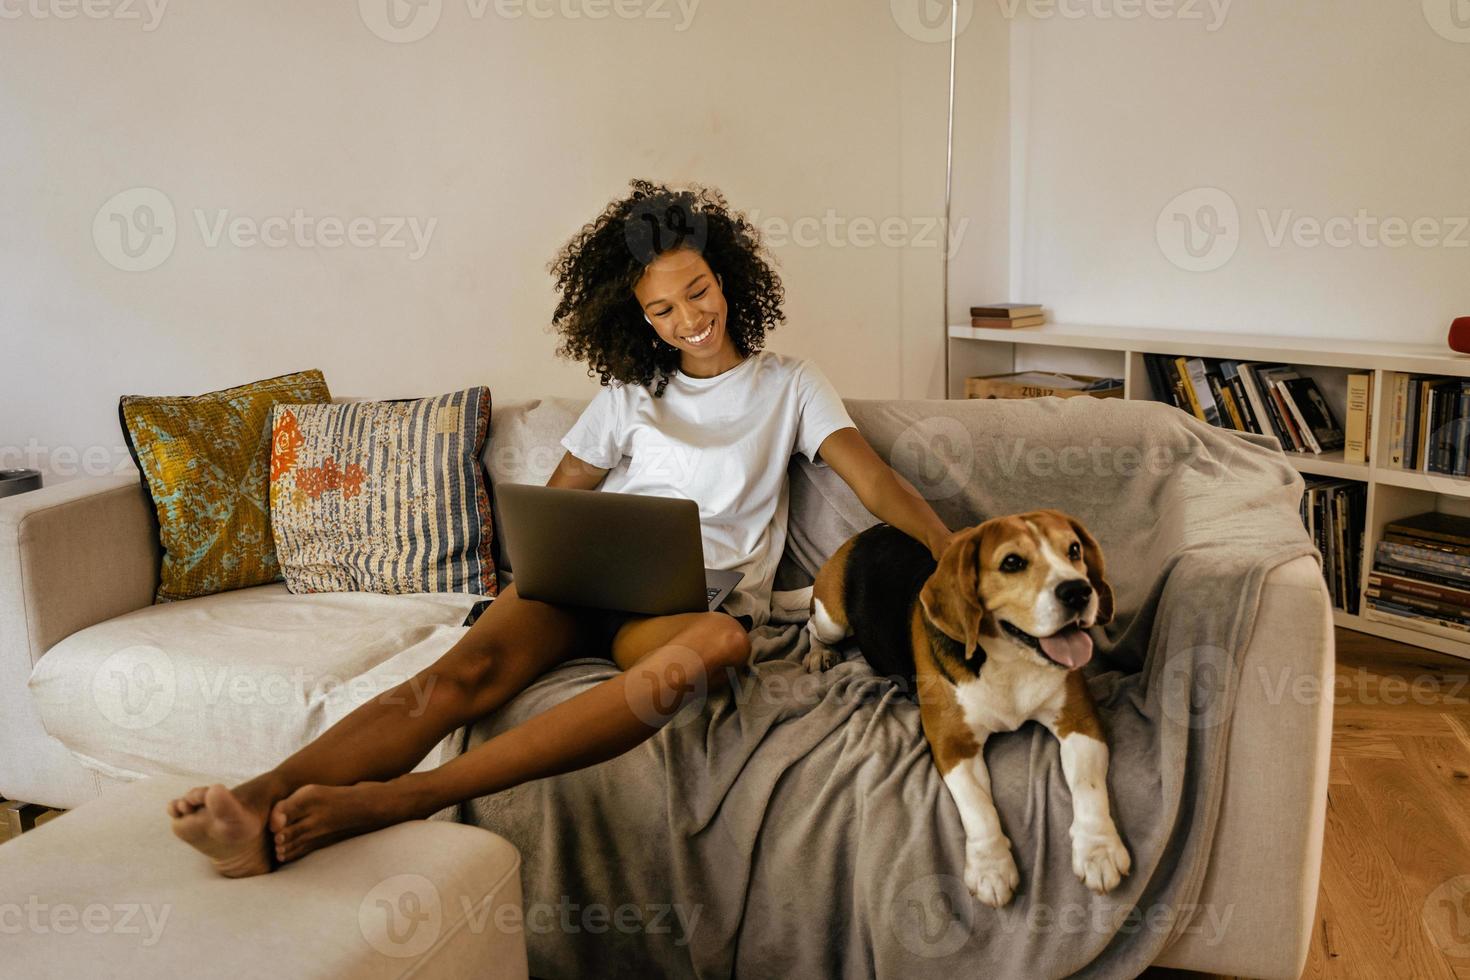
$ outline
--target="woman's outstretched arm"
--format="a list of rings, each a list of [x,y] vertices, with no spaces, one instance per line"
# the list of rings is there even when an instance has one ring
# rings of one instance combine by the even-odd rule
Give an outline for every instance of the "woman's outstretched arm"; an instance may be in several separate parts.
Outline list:
[[[854,491],[867,509],[880,520],[903,531],[916,540],[925,544],[937,562],[954,535],[913,485],[879,457],[856,428],[846,427],[832,432],[820,445],[818,454]]]

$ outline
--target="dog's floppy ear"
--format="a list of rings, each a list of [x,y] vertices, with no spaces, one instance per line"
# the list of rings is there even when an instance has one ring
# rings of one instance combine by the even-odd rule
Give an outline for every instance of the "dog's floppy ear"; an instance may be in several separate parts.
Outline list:
[[[981,533],[978,528],[956,538],[943,553],[936,569],[926,581],[920,592],[920,601],[929,619],[947,635],[964,645],[966,660],[972,656],[977,645],[985,610],[979,595],[979,556]]]
[[[1114,611],[1114,602],[1113,591],[1106,577],[1105,565],[1101,549],[1097,542],[1080,521],[1067,515],[1068,521],[1081,542],[1084,562],[1086,566],[1088,579],[1098,596],[1099,603],[1096,623],[1100,625],[1111,621]]]

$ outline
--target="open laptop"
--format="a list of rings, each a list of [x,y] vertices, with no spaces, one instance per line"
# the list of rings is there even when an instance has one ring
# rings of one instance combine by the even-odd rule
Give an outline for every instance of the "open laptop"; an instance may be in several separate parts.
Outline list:
[[[743,577],[741,572],[705,568],[698,505],[690,499],[522,484],[500,484],[495,489],[502,519],[496,533],[503,533],[518,595],[534,600],[649,615],[663,615],[716,610]]]

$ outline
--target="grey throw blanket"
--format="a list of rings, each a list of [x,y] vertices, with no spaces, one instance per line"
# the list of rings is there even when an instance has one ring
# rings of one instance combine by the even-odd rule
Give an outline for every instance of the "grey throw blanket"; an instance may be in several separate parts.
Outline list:
[[[507,836],[521,851],[531,971],[540,977],[1134,977],[1185,929],[1219,929],[1228,910],[1196,909],[1219,812],[1230,717],[1263,579],[1273,567],[1314,550],[1298,517],[1302,480],[1269,438],[1222,432],[1157,403],[1048,398],[1028,401],[848,401],[849,413],[877,452],[922,491],[951,529],[1036,507],[1055,507],[1079,517],[1101,542],[1119,610],[1085,669],[1111,749],[1109,780],[1114,819],[1132,858],[1132,873],[1107,897],[1087,892],[1070,868],[1071,805],[1054,736],[1035,723],[991,739],[985,748],[996,804],[1022,879],[1009,906],[995,911],[973,900],[963,886],[963,829],[921,733],[918,707],[889,680],[873,674],[850,641],[847,661],[817,676],[799,668],[808,644],[802,614],[781,611],[753,634],[753,665],[732,690],[718,693],[618,759],[467,803],[461,817]],[[798,457],[791,467],[791,535],[777,589],[800,587],[845,538],[875,521],[833,471]],[[469,732],[471,746],[613,675],[611,662],[587,658],[562,665]]]

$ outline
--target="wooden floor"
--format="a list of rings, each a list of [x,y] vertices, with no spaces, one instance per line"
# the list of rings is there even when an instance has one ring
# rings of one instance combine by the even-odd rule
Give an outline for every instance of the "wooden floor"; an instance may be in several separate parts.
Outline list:
[[[1315,930],[1304,978],[1470,980],[1470,663],[1351,631],[1337,630],[1338,670],[1325,842]],[[1201,974],[1155,969],[1143,974],[1149,980],[1203,978]]]
[[[1304,978],[1470,980],[1470,663],[1346,630],[1337,630],[1338,667],[1326,832],[1315,932]],[[1143,974],[1147,980],[1214,980],[1203,975],[1155,968]]]

